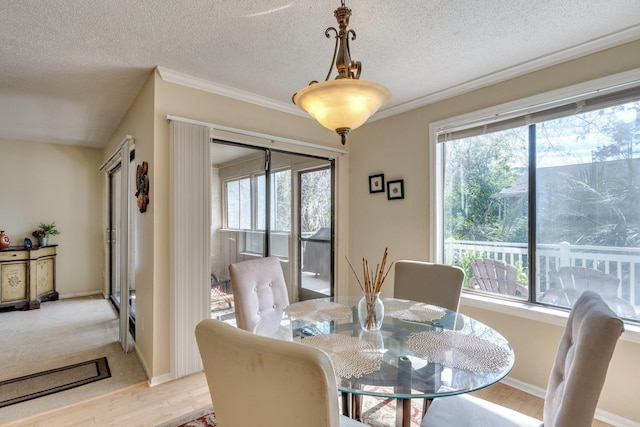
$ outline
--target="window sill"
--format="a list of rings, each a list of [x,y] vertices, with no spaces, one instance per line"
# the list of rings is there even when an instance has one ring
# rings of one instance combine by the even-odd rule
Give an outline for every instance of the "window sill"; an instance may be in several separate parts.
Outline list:
[[[560,310],[528,303],[501,299],[471,293],[463,292],[461,299],[462,304],[472,307],[532,320],[559,326],[564,327],[566,323],[569,313],[568,311]],[[640,344],[640,325],[625,323],[625,331],[621,338],[622,340]]]

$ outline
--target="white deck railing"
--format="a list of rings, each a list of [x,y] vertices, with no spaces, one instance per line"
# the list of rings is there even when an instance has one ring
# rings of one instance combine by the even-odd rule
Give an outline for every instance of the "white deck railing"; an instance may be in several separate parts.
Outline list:
[[[536,287],[538,291],[543,292],[547,289],[548,279],[547,272],[561,267],[570,266],[584,267],[596,269],[619,278],[620,284],[618,291],[618,296],[636,306],[640,306],[640,282],[640,248],[628,248],[616,247],[571,245],[566,242],[555,245],[537,245],[536,256]],[[496,259],[517,267],[523,267],[527,272],[529,265],[527,247],[526,243],[469,241],[458,241],[449,237],[445,242],[445,262],[466,257]]]

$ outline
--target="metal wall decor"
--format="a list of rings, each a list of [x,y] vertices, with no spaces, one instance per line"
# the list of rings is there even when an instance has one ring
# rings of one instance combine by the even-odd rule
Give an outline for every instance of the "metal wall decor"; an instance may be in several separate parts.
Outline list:
[[[141,213],[146,212],[149,201],[149,196],[148,163],[144,160],[142,164],[137,166],[136,181],[136,190],[135,197],[137,197],[137,201],[138,207]]]

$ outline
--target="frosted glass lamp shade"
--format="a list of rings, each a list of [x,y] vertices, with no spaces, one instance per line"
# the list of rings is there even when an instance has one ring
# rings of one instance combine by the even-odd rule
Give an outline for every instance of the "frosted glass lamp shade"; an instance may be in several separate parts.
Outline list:
[[[293,102],[314,118],[325,127],[333,131],[341,129],[355,129],[363,124],[381,107],[390,99],[390,91],[380,84],[369,81],[357,79],[337,79],[311,84],[294,95]]]

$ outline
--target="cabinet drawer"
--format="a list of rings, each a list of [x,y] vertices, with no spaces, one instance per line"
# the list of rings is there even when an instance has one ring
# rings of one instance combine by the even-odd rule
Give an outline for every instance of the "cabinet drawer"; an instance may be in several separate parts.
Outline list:
[[[55,255],[56,253],[56,247],[45,247],[32,251],[31,256],[32,259],[46,256]]]
[[[15,251],[11,250],[13,251],[0,251],[0,262],[7,261],[11,261],[28,260],[29,258],[29,251]]]

